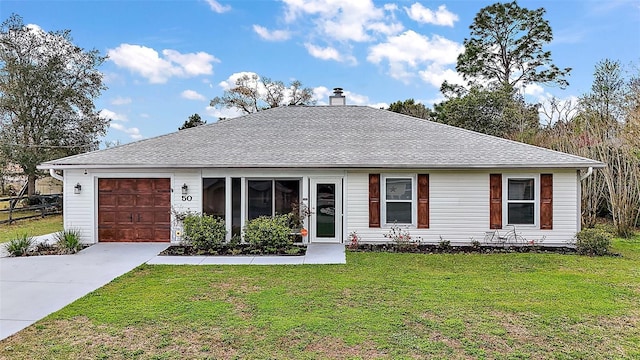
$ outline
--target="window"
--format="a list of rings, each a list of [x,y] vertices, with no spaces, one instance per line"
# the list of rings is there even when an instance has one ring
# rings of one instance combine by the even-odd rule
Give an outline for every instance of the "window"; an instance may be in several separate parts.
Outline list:
[[[385,213],[385,220],[387,224],[391,224],[395,223],[402,224],[413,224],[413,201],[414,197],[413,190],[413,178],[409,177],[387,177],[384,181],[384,197],[385,203],[384,207]]]
[[[275,214],[285,214],[290,213],[299,201],[300,189],[300,180],[277,180],[248,180],[248,207],[248,220],[254,219],[260,216],[272,216]]]
[[[231,178],[232,192],[232,236],[241,236],[241,215],[242,211],[241,192],[241,178]]]
[[[507,181],[507,212],[508,224],[519,225],[517,224],[528,225],[535,225],[535,201],[535,178],[509,178]]]
[[[225,178],[203,178],[203,213],[209,215],[225,219],[225,210],[226,206],[225,201]]]

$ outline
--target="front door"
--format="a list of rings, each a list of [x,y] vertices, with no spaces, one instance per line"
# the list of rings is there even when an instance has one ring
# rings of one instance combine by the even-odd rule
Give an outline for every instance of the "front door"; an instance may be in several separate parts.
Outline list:
[[[312,178],[310,182],[310,207],[311,213],[309,230],[310,230],[309,238],[310,242],[342,243],[342,178]]]

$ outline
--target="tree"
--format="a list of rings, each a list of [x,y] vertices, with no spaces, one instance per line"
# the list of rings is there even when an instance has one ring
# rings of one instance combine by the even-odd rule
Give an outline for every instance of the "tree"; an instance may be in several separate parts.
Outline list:
[[[604,60],[596,65],[591,91],[580,98],[574,109],[565,109],[550,115],[559,115],[554,124],[543,131],[534,144],[598,160],[608,165],[604,169],[599,169],[582,181],[582,218],[584,226],[595,226],[597,215],[610,214],[618,236],[629,237],[640,219],[640,143],[638,139],[638,109],[640,109],[640,90],[638,74],[625,79],[620,65],[618,61]]]
[[[525,103],[523,98],[515,93],[512,89],[508,88],[489,90],[473,86],[466,94],[458,97],[452,97],[434,106],[435,120],[439,122],[499,137],[509,137],[520,140],[530,132],[538,129],[539,120],[538,116],[537,105],[530,105]]]
[[[568,82],[564,77],[570,73],[570,68],[560,69],[552,63],[550,51],[543,50],[543,46],[551,41],[553,37],[551,28],[548,21],[543,18],[545,12],[544,8],[533,10],[522,8],[515,1],[508,3],[498,3],[482,8],[476,16],[471,26],[471,36],[463,42],[465,51],[458,56],[456,69],[470,84],[481,85],[488,83],[492,86],[508,86],[515,88],[533,83],[556,84],[563,88],[567,86]]]
[[[2,23],[0,30],[0,119],[2,126],[0,134],[0,149],[5,155],[8,161],[20,165],[28,179],[28,195],[34,194],[38,163],[98,148],[98,137],[105,134],[109,121],[100,117],[92,101],[106,88],[102,82],[102,75],[96,68],[106,60],[96,50],[86,51],[72,43],[69,30],[46,32],[35,26],[25,26],[20,16],[14,14]]]
[[[281,106],[292,105],[310,105],[315,104],[313,97],[313,90],[310,88],[303,88],[301,82],[297,80],[292,81],[287,88],[282,81],[274,81],[266,77],[261,77],[256,74],[244,74],[235,81],[235,86],[225,91],[222,97],[216,97],[209,102],[211,107],[221,106],[227,108],[235,108],[246,114],[252,113],[262,110]]]
[[[581,111],[579,119],[584,125],[586,129],[585,133],[589,138],[592,146],[596,151],[597,159],[606,163],[607,167],[601,170],[607,190],[608,198],[607,204],[618,235],[630,238],[640,218],[640,152],[636,136],[629,136],[629,131],[634,131],[634,124],[637,120],[637,112],[640,107],[640,96],[637,85],[638,79],[637,75],[626,80],[622,75],[620,63],[606,59],[598,63],[595,70],[591,93],[585,95],[580,99]]]
[[[417,103],[414,99],[411,98],[404,101],[397,101],[390,104],[388,110],[399,113],[423,119],[431,119],[433,114],[431,110],[421,103]]]
[[[189,128],[195,127],[206,124],[206,123],[207,122],[202,120],[199,114],[196,113],[190,116],[189,116],[188,120],[186,120],[182,126],[177,129],[179,130],[183,130]]]

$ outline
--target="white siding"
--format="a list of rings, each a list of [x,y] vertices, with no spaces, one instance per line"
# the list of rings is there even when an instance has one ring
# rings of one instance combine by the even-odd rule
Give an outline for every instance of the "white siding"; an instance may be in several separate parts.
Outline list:
[[[171,242],[180,242],[182,239],[182,223],[176,220],[175,215],[179,213],[189,212],[202,213],[202,178],[200,170],[177,170],[173,173],[172,188],[172,221]],[[182,195],[182,187],[186,184],[188,189],[186,195]]]
[[[390,227],[368,228],[368,173],[394,174],[390,172],[375,170],[360,170],[348,171],[328,169],[300,169],[296,170],[278,169],[186,169],[96,170],[68,169],[64,171],[64,228],[75,228],[81,230],[83,242],[92,243],[97,241],[97,178],[154,177],[171,178],[172,190],[172,212],[200,212],[202,208],[202,177],[238,177],[243,179],[288,177],[302,179],[302,199],[308,199],[308,182],[310,178],[327,176],[344,177],[343,195],[344,199],[343,241],[348,241],[348,234],[356,230],[364,242],[382,242],[387,240],[384,236]],[[541,230],[533,228],[518,227],[518,232],[530,241],[544,239],[544,245],[563,245],[572,240],[579,226],[578,189],[577,172],[573,170],[528,169],[523,171],[503,170],[444,171],[404,170],[402,174],[428,173],[430,182],[430,229],[408,228],[412,236],[428,243],[438,243],[441,239],[448,240],[453,244],[467,244],[473,239],[482,241],[489,228],[489,173],[498,173],[507,175],[553,173],[553,230]],[[171,241],[179,241],[175,231],[181,231],[179,223],[173,217]],[[189,199],[182,199],[182,185],[187,184]],[[79,182],[83,188],[80,194],[74,194],[73,188]],[[502,221],[506,224],[506,214]]]
[[[420,173],[428,173],[430,182],[430,229],[418,229],[414,227],[406,227],[414,239],[418,239],[427,243],[438,243],[441,239],[449,241],[453,244],[467,244],[474,240],[482,241],[489,228],[489,173],[500,173],[504,175],[531,174],[533,170],[521,171],[441,171],[420,171]],[[528,240],[544,240],[543,244],[553,246],[564,245],[573,239],[577,230],[577,187],[576,172],[569,170],[536,170],[535,174],[546,173],[553,173],[553,230],[540,230],[536,228],[517,227],[517,231]],[[380,228],[368,228],[368,172],[380,173],[382,171],[370,171],[366,172],[352,171],[347,174],[346,187],[349,196],[346,200],[346,207],[348,216],[346,234],[356,230],[364,242],[383,242],[388,240],[383,235],[389,232],[389,226],[384,225]],[[506,215],[503,214],[503,223],[506,223]]]
[[[94,182],[90,174],[84,174],[84,170],[74,169],[64,170],[63,222],[65,229],[76,229],[80,231],[83,243],[95,243],[94,208]],[[74,188],[76,184],[80,184],[82,188],[79,194],[74,194]]]

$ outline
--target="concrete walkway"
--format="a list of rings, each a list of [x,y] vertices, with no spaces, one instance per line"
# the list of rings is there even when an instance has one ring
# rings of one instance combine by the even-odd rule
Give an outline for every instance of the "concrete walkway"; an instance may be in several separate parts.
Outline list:
[[[341,244],[309,244],[305,256],[156,256],[170,244],[138,243],[98,243],[74,255],[57,255],[11,258],[0,258],[0,341],[89,293],[101,287],[145,262],[152,264],[218,265],[225,264],[277,265],[300,264],[346,264],[345,247]]]
[[[182,265],[292,265],[315,264],[346,264],[345,247],[343,244],[308,244],[305,256],[157,256],[147,262],[149,264]]]
[[[101,243],[92,246],[74,255],[57,255],[11,258],[0,258],[0,339],[4,339],[49,314],[58,310],[92,291],[97,289],[154,257],[168,246],[168,244],[138,243]]]

